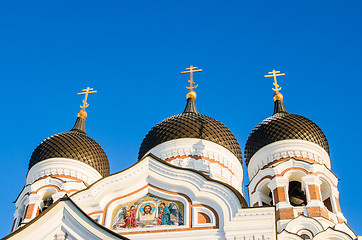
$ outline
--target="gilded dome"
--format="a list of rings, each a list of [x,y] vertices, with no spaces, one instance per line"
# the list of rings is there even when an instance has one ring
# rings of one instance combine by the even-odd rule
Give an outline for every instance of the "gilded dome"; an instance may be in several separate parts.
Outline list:
[[[242,162],[242,155],[240,146],[237,140],[231,131],[222,123],[208,116],[200,114],[197,111],[194,98],[188,98],[186,107],[183,113],[169,117],[156,125],[148,132],[141,145],[139,152],[138,159],[140,159],[150,150],[154,147],[160,144],[171,140],[183,138],[197,138],[207,140],[218,144],[224,147],[230,151]]]
[[[305,117],[298,115],[288,113],[284,105],[282,100],[275,100],[274,114],[270,117],[264,120],[255,127],[249,136],[245,148],[245,162],[248,164],[253,155],[260,149],[269,144],[282,140],[292,139],[305,140],[316,144],[320,146],[329,154],[330,152],[328,142],[326,136],[317,124]]]
[[[94,140],[92,138],[88,137],[85,131],[85,117],[78,117],[76,123],[71,131],[57,134],[47,138],[38,145],[32,155],[29,164],[29,169],[37,163],[50,158],[67,158],[80,161],[94,168],[104,177],[108,176],[110,173],[110,168],[108,159],[106,154],[102,147]]]

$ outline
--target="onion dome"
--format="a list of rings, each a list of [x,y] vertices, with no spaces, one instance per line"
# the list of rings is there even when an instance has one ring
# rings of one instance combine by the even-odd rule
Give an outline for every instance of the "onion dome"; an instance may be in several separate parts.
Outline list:
[[[293,139],[309,141],[318,145],[324,149],[329,154],[330,152],[328,142],[326,136],[317,124],[305,117],[298,115],[288,113],[283,102],[283,97],[281,93],[278,92],[274,94],[274,112],[272,116],[264,120],[255,127],[249,136],[245,148],[245,160],[247,165],[254,154],[260,149],[269,144],[282,140]]]
[[[211,141],[224,147],[230,151],[242,162],[242,153],[238,141],[230,130],[222,123],[208,116],[198,113],[195,102],[196,94],[194,91],[190,90],[187,94],[187,104],[182,114],[172,116],[160,122],[150,130],[142,142],[139,152],[138,158],[139,160],[149,151],[156,146],[165,142],[176,139],[187,138],[196,138]]]
[[[110,168],[108,159],[106,154],[102,147],[94,140],[92,138],[88,137],[85,131],[85,120],[87,113],[83,110],[78,112],[78,117],[74,126],[69,132],[59,133],[47,138],[39,144],[32,154],[29,164],[29,170],[37,163],[50,158],[65,158],[77,160],[86,164],[92,167],[100,173],[104,178],[110,174]]]

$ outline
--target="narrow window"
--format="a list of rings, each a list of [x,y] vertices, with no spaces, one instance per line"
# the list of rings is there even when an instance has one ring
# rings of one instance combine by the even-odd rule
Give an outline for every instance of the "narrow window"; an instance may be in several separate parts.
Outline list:
[[[326,208],[331,212],[333,212],[333,209],[331,199],[331,189],[329,184],[323,179],[321,179],[322,181],[322,183],[320,187],[321,192],[322,200]]]
[[[327,209],[331,212],[333,212],[332,206],[330,198],[328,198],[323,201],[323,202]]]
[[[23,219],[21,218],[20,218],[18,224],[18,228],[21,224]]]
[[[272,193],[267,184],[265,184],[260,190],[260,199],[263,207],[264,206],[273,206],[273,204]]]

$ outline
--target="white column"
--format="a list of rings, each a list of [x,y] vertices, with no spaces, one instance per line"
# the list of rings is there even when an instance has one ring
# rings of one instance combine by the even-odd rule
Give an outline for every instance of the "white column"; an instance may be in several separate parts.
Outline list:
[[[292,207],[289,202],[288,189],[289,180],[287,179],[282,176],[280,177],[274,177],[267,186],[271,189],[273,198],[273,203],[277,206],[276,207],[277,209],[282,208],[288,208]],[[276,205],[275,203],[274,190],[275,189],[280,187],[284,188],[284,192],[286,201],[278,202]]]
[[[322,198],[320,190],[320,185],[321,187],[322,181],[315,175],[307,175],[303,177],[302,176],[302,181],[305,186],[305,190],[307,198],[307,207],[320,207],[325,208],[322,199],[320,200],[316,199],[312,199],[310,194],[309,187],[314,185],[314,186],[318,187],[319,191],[319,192],[316,193],[319,194],[320,198],[321,198]]]

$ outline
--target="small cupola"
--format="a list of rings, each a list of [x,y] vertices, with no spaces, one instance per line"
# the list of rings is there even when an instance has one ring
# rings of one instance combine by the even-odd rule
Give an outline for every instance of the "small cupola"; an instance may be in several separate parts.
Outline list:
[[[140,146],[138,158],[140,160],[149,154],[156,156],[164,161],[179,167],[191,169],[195,170],[207,175],[213,179],[221,181],[233,186],[241,192],[243,192],[243,188],[242,183],[243,179],[242,156],[240,145],[232,132],[222,123],[209,116],[205,115],[199,113],[196,106],[196,92],[193,90],[197,87],[193,81],[193,73],[202,71],[196,67],[191,66],[181,73],[190,73],[190,86],[186,87],[189,90],[186,95],[187,102],[183,112],[165,119],[154,126],[148,133]]]
[[[211,117],[198,113],[196,105],[196,92],[192,90],[198,86],[193,85],[194,83],[192,79],[192,73],[202,69],[193,70],[197,68],[192,66],[182,73],[188,72],[191,76],[190,82],[189,90],[186,95],[187,101],[186,106],[182,114],[172,116],[158,123],[151,129],[143,140],[139,152],[138,159],[140,160],[145,154],[158,145],[171,140],[186,138],[202,139],[210,141],[220,145],[224,147],[234,154],[238,158],[241,163],[242,161],[242,155],[240,146],[234,135],[225,125]]]
[[[260,123],[253,129],[248,138],[245,148],[245,161],[248,166],[250,160],[257,151],[266,146],[272,143],[283,140],[305,140],[316,144],[323,148],[329,155],[330,152],[328,142],[326,136],[316,123],[303,116],[289,113],[286,108],[283,101],[283,95],[279,92],[280,88],[276,81],[276,76],[281,76],[279,71],[272,70],[268,76],[274,76],[275,81],[273,90],[277,92],[273,95],[274,107],[273,115],[267,118]]]
[[[78,116],[73,127],[69,132],[65,132],[53,135],[47,138],[40,143],[33,152],[29,162],[29,170],[38,163],[51,158],[63,158],[76,160],[86,164],[100,173],[103,178],[110,174],[110,168],[108,159],[106,154],[102,147],[94,140],[87,135],[85,129],[85,123],[87,115],[85,108],[88,107],[87,100],[88,93],[97,92],[90,88],[86,88],[82,94],[86,94],[85,100],[83,102],[82,110],[78,111]]]

